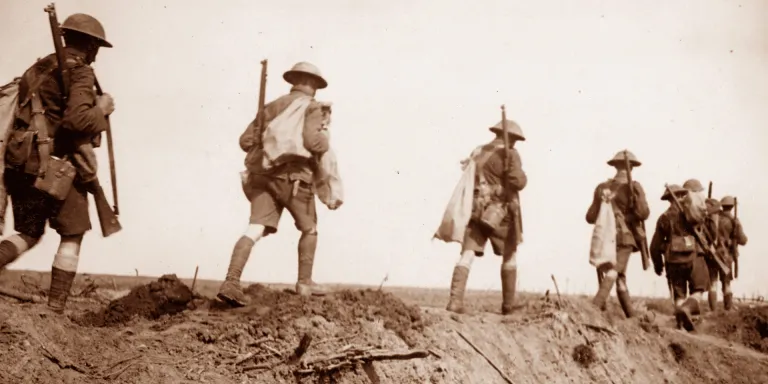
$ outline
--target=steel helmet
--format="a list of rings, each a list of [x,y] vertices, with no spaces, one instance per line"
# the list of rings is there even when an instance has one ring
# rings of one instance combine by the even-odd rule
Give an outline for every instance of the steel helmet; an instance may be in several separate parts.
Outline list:
[[[626,159],[628,158],[630,165],[634,167],[638,167],[642,165],[642,164],[633,153],[626,149],[616,153],[614,157],[611,160],[607,161],[607,165],[615,166],[619,164],[625,164]]]
[[[521,128],[515,121],[507,119],[506,122],[507,133],[515,140],[522,141],[526,140],[523,133]],[[488,129],[498,135],[502,133],[503,128],[502,121],[493,126]]]
[[[726,196],[721,199],[720,203],[722,207],[731,207],[735,205],[735,198],[732,196]]]
[[[669,189],[668,191],[666,187],[661,199],[662,200],[671,201],[669,191],[670,189],[676,196],[680,197],[683,196],[689,192],[685,189],[676,184],[671,184],[673,185],[669,185]]]
[[[297,75],[302,74],[309,75],[317,79],[320,83],[318,89],[326,88],[328,84],[321,74],[320,70],[314,65],[310,63],[306,62],[299,62],[293,66],[290,70],[286,71],[283,76],[284,80],[291,84],[295,84],[295,80]]]
[[[109,48],[114,46],[106,40],[105,31],[101,23],[95,18],[89,15],[80,13],[76,13],[71,15],[65,19],[61,26],[61,30],[67,30],[79,32],[92,37],[99,41],[100,45]]]
[[[689,179],[683,184],[683,188],[693,192],[701,192],[705,190],[699,180],[695,179]]]

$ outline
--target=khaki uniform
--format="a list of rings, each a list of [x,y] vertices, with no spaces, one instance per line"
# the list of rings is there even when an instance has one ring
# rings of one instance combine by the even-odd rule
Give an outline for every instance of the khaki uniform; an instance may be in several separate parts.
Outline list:
[[[498,136],[493,140],[480,148],[480,153],[473,157],[476,164],[476,172],[474,184],[472,213],[462,241],[462,255],[453,272],[449,302],[446,309],[450,311],[460,313],[464,312],[463,299],[472,259],[483,256],[486,244],[490,241],[494,254],[503,257],[500,272],[502,287],[502,314],[512,313],[516,288],[517,274],[516,255],[517,247],[522,240],[522,219],[519,193],[527,184],[527,177],[522,168],[522,163],[519,153],[514,147],[515,141],[525,141],[521,128],[513,120],[507,120],[505,125],[500,122],[489,129]],[[502,128],[506,125],[510,147],[505,149]],[[505,169],[504,158],[509,154],[509,168]]]

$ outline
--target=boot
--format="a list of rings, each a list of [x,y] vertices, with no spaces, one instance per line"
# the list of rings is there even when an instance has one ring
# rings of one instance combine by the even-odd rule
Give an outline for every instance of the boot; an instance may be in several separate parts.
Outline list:
[[[248,304],[247,298],[242,291],[240,284],[240,280],[242,272],[253,248],[254,241],[247,237],[241,237],[236,244],[233,251],[225,282],[221,286],[217,298],[235,307],[242,307]]]
[[[69,272],[53,267],[51,273],[51,279],[49,293],[48,307],[55,312],[61,314],[64,310],[76,272]]]
[[[675,314],[677,321],[681,323],[683,327],[686,331],[691,332],[695,330],[695,327],[692,316],[696,315],[700,313],[699,302],[694,297],[689,297],[686,301],[681,304],[678,308],[676,308]]]
[[[314,251],[308,252],[310,251],[300,252],[299,256],[298,275],[298,280],[295,287],[296,293],[302,296],[324,296],[331,292],[329,288],[317,284],[311,279],[312,275],[314,260]],[[301,248],[301,240],[300,242],[300,250]]]
[[[618,299],[626,318],[630,318],[634,316],[634,311],[628,291],[626,289],[622,290],[617,290],[617,295]]]
[[[732,301],[733,297],[732,293],[729,292],[724,294],[724,308],[726,311],[730,311],[733,307],[733,303]]]
[[[517,270],[515,269],[501,269],[502,295],[503,296],[501,311],[502,315],[507,315],[513,313],[513,308],[516,290]]]
[[[465,311],[463,303],[464,296],[470,269],[464,266],[457,265],[454,269],[452,277],[449,302],[446,308],[449,311],[456,313],[464,313]]]
[[[613,274],[605,273],[596,295],[593,300],[593,304],[602,310],[606,310],[606,303],[614,284],[616,283],[617,276]]]
[[[709,307],[711,312],[715,312],[716,308],[717,298],[717,292],[715,291],[710,290],[708,293],[708,301]]]

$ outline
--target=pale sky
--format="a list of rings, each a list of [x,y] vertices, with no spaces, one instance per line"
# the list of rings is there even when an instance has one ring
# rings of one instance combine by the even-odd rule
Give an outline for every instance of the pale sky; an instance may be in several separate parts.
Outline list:
[[[112,116],[123,232],[102,240],[93,206],[93,229],[85,238],[78,272],[157,275],[171,273],[191,277],[197,264],[200,278],[224,279],[232,248],[247,225],[249,206],[238,181],[244,158],[237,138],[256,114],[261,59],[269,59],[268,101],[288,91],[281,74],[299,60],[317,64],[330,84],[316,98],[334,103],[332,144],[339,158],[347,201],[338,211],[329,211],[318,202],[320,236],[313,278],[319,282],[376,284],[389,274],[388,284],[449,288],[452,269],[459,256],[459,245],[430,241],[461,172],[459,161],[492,136],[486,128],[499,121],[501,103],[529,138],[518,146],[530,182],[522,193],[525,239],[518,253],[521,289],[542,291],[553,287],[550,274],[556,275],[561,291],[593,293],[596,287],[595,269],[587,263],[591,228],[583,219],[595,186],[613,175],[606,161],[626,147],[644,163],[633,174],[647,191],[652,216],[645,224],[650,233],[667,204],[659,199],[665,182],[680,184],[691,177],[714,182],[714,194],[739,196],[739,213],[750,243],[741,249],[740,278],[733,284],[736,295],[767,294],[768,243],[761,236],[759,218],[768,215],[768,184],[764,177],[768,89],[768,3],[762,0],[610,1],[398,1],[223,1],[56,1],[60,21],[72,13],[85,12],[100,19],[114,48],[101,50],[94,67],[104,89],[115,97],[116,110]],[[44,1],[0,1],[0,82],[11,81],[35,61],[53,51]],[[257,244],[242,278],[247,281],[295,282],[298,233],[286,211],[277,233]],[[668,295],[665,278],[643,270],[637,253],[630,262],[628,281],[630,293]],[[499,260],[488,248],[485,257],[474,262],[469,289],[500,289]],[[12,266],[49,271],[59,236],[49,228],[43,242]],[[99,150],[102,184],[109,189],[106,145]]]

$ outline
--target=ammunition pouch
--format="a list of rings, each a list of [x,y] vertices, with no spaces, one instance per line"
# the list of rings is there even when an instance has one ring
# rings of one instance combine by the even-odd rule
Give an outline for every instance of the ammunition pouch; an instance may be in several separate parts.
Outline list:
[[[696,239],[692,236],[672,236],[669,243],[669,251],[673,253],[682,253],[686,254],[688,253],[692,253],[696,251]]]
[[[37,174],[38,153],[35,142],[37,136],[36,132],[25,130],[15,129],[10,133],[6,148],[5,159],[6,167],[24,170],[26,173]],[[35,158],[32,160],[33,154]]]

